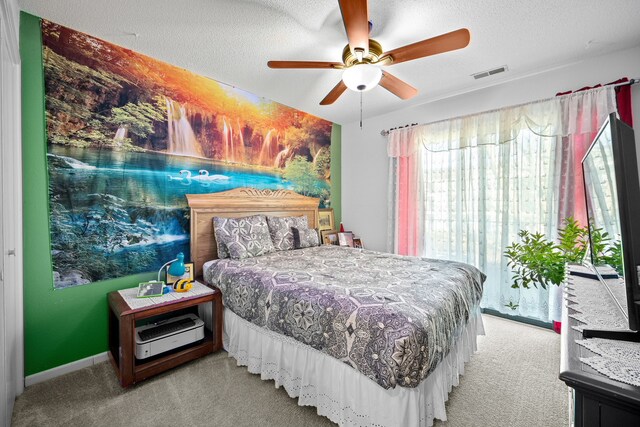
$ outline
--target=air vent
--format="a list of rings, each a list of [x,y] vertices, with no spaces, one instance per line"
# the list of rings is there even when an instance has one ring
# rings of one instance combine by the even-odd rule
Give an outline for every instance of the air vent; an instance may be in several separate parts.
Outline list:
[[[506,65],[497,68],[477,73],[471,75],[476,79],[479,79],[497,74],[504,72],[508,70],[508,68]]]

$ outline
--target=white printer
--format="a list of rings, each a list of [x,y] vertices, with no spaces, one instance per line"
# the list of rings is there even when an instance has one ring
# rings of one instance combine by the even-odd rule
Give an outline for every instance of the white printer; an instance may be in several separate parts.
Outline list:
[[[163,353],[198,341],[204,339],[204,322],[197,316],[193,314],[186,314],[155,323],[142,326],[136,328],[135,339],[136,344],[135,355],[137,359],[143,359]]]

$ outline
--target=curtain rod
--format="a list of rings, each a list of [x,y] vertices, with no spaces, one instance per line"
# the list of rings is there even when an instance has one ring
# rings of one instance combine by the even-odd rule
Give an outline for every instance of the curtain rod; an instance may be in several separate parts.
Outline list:
[[[454,117],[421,124],[422,125],[429,125],[452,120],[461,119],[481,114],[496,112],[508,108],[517,108],[526,105],[549,101],[555,99],[576,95],[587,91],[596,90],[609,87],[616,87],[636,84],[640,82],[640,78],[633,78],[628,81],[611,85],[606,85],[582,91],[569,93],[569,94],[542,99],[536,101],[513,105],[471,114]],[[399,126],[393,128],[381,130],[380,134],[383,136],[388,136],[391,131],[404,128],[416,126],[419,124],[417,123],[413,123]]]

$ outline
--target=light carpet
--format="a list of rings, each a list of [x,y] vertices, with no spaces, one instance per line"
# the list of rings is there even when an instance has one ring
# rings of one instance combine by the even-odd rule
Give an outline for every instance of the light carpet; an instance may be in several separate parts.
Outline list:
[[[104,363],[83,369],[30,387],[15,401],[12,426],[160,426],[179,425],[229,427],[252,426],[333,426],[329,420],[316,414],[315,408],[297,406],[297,400],[289,397],[283,389],[274,389],[274,381],[262,381],[258,375],[249,374],[245,367],[240,367],[222,351],[155,377],[127,390],[121,390],[110,364]],[[491,316],[483,315],[487,336],[479,337],[479,350],[467,365],[459,386],[454,388],[447,403],[448,422],[436,422],[436,426],[568,427],[567,388],[558,378],[560,354],[560,337],[551,331]]]

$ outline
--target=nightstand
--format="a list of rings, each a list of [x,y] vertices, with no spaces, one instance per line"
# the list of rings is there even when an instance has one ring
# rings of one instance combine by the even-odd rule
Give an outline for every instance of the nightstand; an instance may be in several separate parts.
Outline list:
[[[170,293],[161,297],[149,298],[136,298],[137,288],[127,289],[109,293],[108,298],[110,310],[109,319],[109,357],[121,385],[126,387],[167,370],[221,349],[222,345],[222,304],[221,293],[218,289],[206,286],[196,281],[188,293]],[[210,304],[212,315],[209,324],[205,324],[205,337],[201,341],[142,360],[135,358],[135,328],[151,318],[161,316],[168,317],[175,312],[197,312],[200,304]]]

